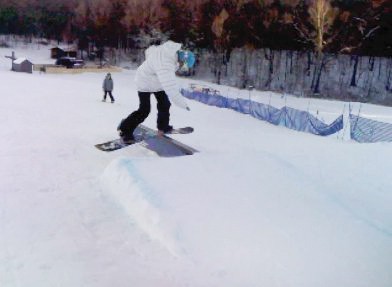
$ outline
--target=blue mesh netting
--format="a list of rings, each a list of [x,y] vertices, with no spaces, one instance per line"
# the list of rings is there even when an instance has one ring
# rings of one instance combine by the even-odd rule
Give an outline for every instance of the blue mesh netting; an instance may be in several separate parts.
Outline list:
[[[357,116],[350,114],[350,130],[351,138],[356,141],[362,143],[387,142],[392,142],[392,124],[388,123],[381,122]]]
[[[238,112],[250,115],[258,119],[266,121],[275,125],[284,126],[288,128],[317,135],[325,136],[333,134],[337,132],[343,128],[343,115],[339,116],[332,124],[326,124],[307,112],[285,107],[278,109],[268,105],[249,100],[228,98],[221,96],[217,91],[205,89],[203,91],[189,90],[182,89],[181,92],[186,98],[194,100],[213,106],[232,109]]]

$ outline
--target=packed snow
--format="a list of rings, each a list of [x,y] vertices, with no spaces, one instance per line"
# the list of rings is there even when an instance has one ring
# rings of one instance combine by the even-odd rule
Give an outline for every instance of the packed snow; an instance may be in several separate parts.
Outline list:
[[[392,143],[359,144],[340,134],[324,137],[298,132],[270,124],[236,112],[189,101],[190,112],[171,106],[171,123],[176,127],[191,126],[196,129],[192,134],[171,136],[200,151],[190,156],[163,158],[140,145],[135,145],[110,153],[101,152],[93,146],[117,137],[116,127],[121,120],[138,107],[138,99],[134,81],[135,70],[125,70],[113,73],[115,104],[101,102],[104,73],[56,74],[35,72],[31,74],[10,72],[11,61],[4,57],[14,51],[18,57],[25,57],[36,64],[52,62],[48,48],[37,46],[0,48],[0,74],[2,85],[2,100],[0,106],[0,287],[62,286],[105,287],[109,286],[172,287],[242,287],[246,286],[307,287],[335,286],[354,287],[392,287],[392,182],[389,177],[392,170]],[[193,83],[214,87],[229,96],[268,102],[277,107],[285,105],[313,112],[328,123],[348,109],[344,102],[298,98],[274,93],[241,90],[188,79],[178,79],[184,88]],[[361,105],[361,113],[373,119],[391,122],[392,108],[372,105]],[[155,129],[156,113],[154,108],[144,124]]]

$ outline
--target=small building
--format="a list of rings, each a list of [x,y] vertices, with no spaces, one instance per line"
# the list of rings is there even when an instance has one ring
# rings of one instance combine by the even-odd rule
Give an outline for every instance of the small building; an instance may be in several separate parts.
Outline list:
[[[50,49],[51,51],[51,58],[54,59],[58,59],[62,57],[71,57],[76,58],[77,56],[77,51],[72,49],[64,49],[59,47],[55,47]]]
[[[32,73],[33,71],[33,63],[28,60],[29,59],[23,58],[18,58],[12,62],[12,70],[16,72],[21,72]]]
[[[51,51],[51,58],[53,59],[57,59],[63,56],[64,56],[65,52],[64,50],[58,47],[55,47],[50,49]]]

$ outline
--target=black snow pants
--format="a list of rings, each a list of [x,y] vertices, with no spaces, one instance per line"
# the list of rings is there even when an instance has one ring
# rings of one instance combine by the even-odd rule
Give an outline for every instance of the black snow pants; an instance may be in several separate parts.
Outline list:
[[[110,96],[112,102],[114,102],[114,98],[111,91],[104,91],[104,95],[103,100],[106,100],[107,94],[109,94],[109,98]]]
[[[151,92],[138,92],[139,100],[139,108],[131,114],[125,119],[120,123],[119,130],[121,130],[124,135],[132,135],[137,126],[143,122],[148,116],[151,110],[151,105],[150,100]],[[170,130],[173,128],[169,126],[170,114],[169,112],[171,104],[167,95],[164,91],[159,91],[153,93],[157,101],[157,108],[158,112],[157,119],[157,129],[165,132]]]

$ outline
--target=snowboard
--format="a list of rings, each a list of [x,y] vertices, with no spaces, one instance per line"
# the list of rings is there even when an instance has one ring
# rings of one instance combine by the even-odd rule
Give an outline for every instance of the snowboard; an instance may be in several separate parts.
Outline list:
[[[163,134],[186,134],[191,133],[195,130],[191,127],[182,127],[184,128],[179,128],[173,129],[169,132]]]
[[[126,147],[130,145],[139,144],[146,148],[151,150],[155,152],[160,156],[167,157],[179,156],[184,155],[190,155],[197,151],[197,150],[167,136],[167,134],[160,135],[156,130],[149,128],[143,125],[139,125],[134,131],[134,135],[135,141],[131,143],[124,143],[120,138],[99,144],[96,144],[95,147],[102,151],[109,152],[121,149]],[[186,127],[182,128],[173,129],[169,134],[187,134],[193,132],[193,127]]]

